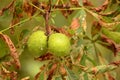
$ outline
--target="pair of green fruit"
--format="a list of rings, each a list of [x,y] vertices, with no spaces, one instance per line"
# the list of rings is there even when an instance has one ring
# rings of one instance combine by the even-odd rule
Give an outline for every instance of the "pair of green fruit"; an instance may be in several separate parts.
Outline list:
[[[48,40],[47,41],[47,36],[46,36],[44,31],[37,31],[33,33],[32,33],[28,40],[28,48],[31,53],[35,55],[33,56],[40,56],[44,54],[48,51],[50,51],[53,55],[58,56],[65,56],[69,54],[71,47],[70,43],[70,39],[65,35],[61,33],[54,33],[50,35]]]

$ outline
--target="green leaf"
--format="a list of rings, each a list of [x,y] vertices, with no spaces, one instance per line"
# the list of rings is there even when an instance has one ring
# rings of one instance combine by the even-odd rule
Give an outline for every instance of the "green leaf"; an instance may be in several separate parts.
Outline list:
[[[35,20],[40,23],[41,26],[43,26],[45,22],[44,23],[44,19],[43,16],[38,16],[34,17]]]
[[[114,70],[118,67],[117,66],[111,65],[100,65],[95,67],[94,67],[87,70],[87,72],[96,74],[101,73],[103,73]]]
[[[1,38],[0,41],[0,58],[4,57],[7,53],[8,54],[9,51],[7,46],[3,40]]]
[[[120,42],[120,32],[117,32],[111,31],[106,28],[102,28],[102,33],[110,39],[117,43],[118,45]]]
[[[20,40],[24,39],[29,33],[30,31],[27,29],[23,29],[25,30],[22,30],[20,34],[19,39]]]
[[[77,43],[77,46],[81,46],[83,43],[83,39],[79,39]]]
[[[100,34],[95,34],[92,39],[94,41],[96,41],[100,36]]]
[[[79,0],[79,5],[82,6],[83,6],[83,0]]]
[[[79,80],[79,77],[71,70],[66,66],[65,67],[66,71],[68,75],[68,79],[71,80]]]
[[[97,42],[96,41],[95,45],[97,49],[97,51],[101,54],[102,54],[103,57],[101,58],[105,61],[103,62],[107,64],[109,60],[110,61],[113,59],[111,59],[113,55],[111,50],[102,45]]]
[[[71,35],[75,34],[75,31],[71,29],[68,29],[68,31]]]
[[[15,8],[16,12],[15,10],[16,14],[22,13],[23,9],[22,11],[22,7],[23,1],[21,0],[17,0],[15,4]]]
[[[107,23],[113,22],[113,18],[112,17],[108,17],[104,16],[103,18],[102,16],[102,20],[105,22],[109,22]]]
[[[97,65],[95,60],[91,59],[91,57],[89,56],[87,56],[87,60],[93,64],[95,67]]]
[[[105,54],[109,53],[107,54],[111,54],[112,52],[112,51],[106,48],[106,47],[102,45],[97,42],[95,44],[97,48],[101,53]]]
[[[57,27],[61,27],[67,25],[68,24],[67,20],[60,11],[56,11],[54,12],[50,15],[55,15],[53,16],[52,17],[52,18],[50,22],[51,24],[57,26]]]
[[[86,17],[86,13],[84,9],[82,9],[78,12],[80,12],[80,18],[82,19]]]
[[[83,28],[81,27],[79,27],[76,32],[79,34],[83,33]]]
[[[83,54],[81,58],[80,64],[85,66],[86,56],[86,54]]]
[[[82,26],[83,22],[87,20],[85,19],[86,17],[86,11],[82,8],[78,10],[76,10],[68,17],[70,22],[70,23],[74,20],[72,19],[77,19],[75,18],[79,19],[80,26]],[[81,25],[81,23],[82,23],[82,24]]]
[[[0,30],[2,30],[8,27],[9,27],[10,24],[12,19],[12,13],[10,13],[7,9],[7,12],[6,10],[2,16],[0,16]]]
[[[19,7],[22,6],[23,2],[23,0],[17,0],[15,4],[15,7]]]
[[[62,80],[62,77],[61,76],[57,76],[56,78],[55,76],[55,80]]]
[[[39,75],[39,80],[45,80],[44,76],[45,78],[44,73],[45,72],[41,72],[40,77]]]
[[[82,76],[84,76],[84,80],[89,80],[87,73],[86,73]]]
[[[87,27],[86,24],[86,13],[84,9],[80,9],[76,14],[74,17],[75,18],[79,18],[80,28],[82,28],[85,32]]]
[[[119,32],[120,32],[120,24],[119,24],[115,26],[116,31]],[[119,19],[120,19],[120,18],[119,17]]]
[[[72,18],[77,18],[81,19],[85,18],[86,14],[85,10],[83,9],[79,9],[81,10],[77,10],[71,15],[75,16]]]

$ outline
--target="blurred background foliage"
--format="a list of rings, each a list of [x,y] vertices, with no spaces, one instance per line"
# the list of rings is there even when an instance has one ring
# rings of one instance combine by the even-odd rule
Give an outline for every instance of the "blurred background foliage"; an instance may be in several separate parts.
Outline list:
[[[89,68],[101,65],[106,65],[114,61],[116,61],[120,60],[120,55],[118,51],[116,56],[114,56],[115,53],[114,46],[110,47],[112,46],[107,42],[104,42],[101,38],[101,27],[105,27],[112,31],[120,32],[120,24],[115,23],[120,21],[120,7],[119,0],[108,0],[108,5],[106,9],[102,11],[98,12],[93,10],[91,10],[89,6],[85,6],[86,8],[75,9],[70,13],[66,13],[67,15],[65,16],[65,12],[62,11],[58,9],[58,10],[51,12],[49,21],[49,25],[51,25],[57,28],[64,28],[68,32],[71,34],[76,34],[72,36],[71,35],[71,40],[73,40],[71,54],[72,58],[77,58],[78,54],[81,61],[74,61],[80,63],[81,65],[89,67]],[[4,12],[0,17],[0,32],[2,32],[10,37],[11,41],[13,42],[19,53],[20,57],[21,69],[17,70],[19,79],[26,77],[30,77],[30,80],[33,80],[34,76],[39,72],[40,68],[43,64],[46,64],[50,61],[35,61],[33,56],[31,56],[29,50],[28,52],[26,44],[24,44],[24,39],[30,35],[34,30],[38,29],[45,30],[45,21],[43,16],[42,15],[38,15],[39,10],[36,11],[33,15],[29,15],[29,10],[28,13],[23,10],[22,11],[21,5],[23,5],[24,1],[28,1],[26,0],[16,0],[15,4],[14,5],[16,9],[16,14],[14,15],[12,11],[13,10],[12,8],[5,11]],[[73,67],[73,71],[68,69],[69,68],[65,68],[68,73],[70,78],[67,78],[67,80],[78,80],[78,78],[74,79],[76,78],[72,74],[76,73],[76,75],[80,77],[79,80],[119,80],[120,76],[120,69],[119,67],[115,70],[109,72],[103,73],[102,72],[100,67],[100,69],[101,73],[96,75],[91,74],[84,72],[80,69],[77,67]],[[10,52],[8,47],[2,39],[0,39],[0,55],[3,57],[0,57],[0,61],[1,63],[10,59],[8,57]],[[77,29],[73,30],[69,28],[72,24],[74,18],[79,18],[80,27]],[[106,0],[87,0],[90,1],[92,5],[93,4],[92,8],[101,6]],[[13,1],[11,0],[0,0],[0,10],[1,10]],[[10,25],[15,25],[11,23],[13,22],[11,21],[15,21],[15,24],[24,20],[27,19],[29,19],[28,20],[19,25],[15,26],[13,30],[11,29],[5,30],[5,29],[10,27]],[[62,78],[55,75],[53,80],[62,80]],[[69,2],[73,0],[59,0],[65,3],[71,3]],[[39,2],[43,2],[47,4],[49,0],[39,0]],[[56,4],[58,0],[53,0],[52,4]],[[101,21],[102,19],[102,26],[98,23],[100,19]],[[78,0],[79,2],[79,3],[83,5],[83,3],[81,3],[82,0]],[[10,68],[10,70],[15,70],[14,68]],[[2,55],[5,54],[3,53],[8,54],[7,56]],[[74,5],[72,5],[72,7],[77,7]],[[74,59],[73,62],[74,60],[78,60],[80,59]],[[45,79],[41,79],[39,80],[43,80]],[[34,16],[34,15],[37,15],[38,16]]]

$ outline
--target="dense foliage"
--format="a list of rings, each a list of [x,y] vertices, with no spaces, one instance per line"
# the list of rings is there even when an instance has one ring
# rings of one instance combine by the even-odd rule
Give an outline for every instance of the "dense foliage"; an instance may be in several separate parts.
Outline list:
[[[120,67],[119,69],[120,61],[120,21],[120,0],[0,0],[0,80],[119,80],[120,76]]]

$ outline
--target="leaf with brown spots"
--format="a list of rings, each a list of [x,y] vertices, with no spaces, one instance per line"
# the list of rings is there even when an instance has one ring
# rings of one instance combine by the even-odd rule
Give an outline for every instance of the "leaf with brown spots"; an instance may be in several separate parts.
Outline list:
[[[23,8],[24,12],[26,12],[28,16],[29,14],[30,18],[36,11],[37,9],[34,7],[30,5],[28,0],[24,0],[23,3]],[[36,5],[34,6],[39,6],[39,4],[38,0],[32,0],[32,4]]]
[[[101,35],[103,41],[104,41],[110,44],[110,46],[112,49],[114,53],[114,56],[116,56],[119,51],[120,53],[120,45],[116,44],[113,40],[109,39],[107,36],[103,35]]]
[[[93,6],[93,5],[90,1],[86,0],[83,0],[83,4],[86,6]]]
[[[13,14],[13,16],[11,17],[13,17],[11,22],[10,25],[10,32],[12,35],[15,31],[13,25],[14,25],[19,22],[20,22],[20,19],[24,17],[23,16],[22,3],[24,2],[20,1],[16,1],[14,7],[12,8]]]
[[[0,38],[2,38],[8,46],[10,50],[10,54],[11,56],[14,60],[14,62],[16,66],[16,68],[20,68],[21,67],[19,59],[19,55],[16,48],[15,47],[9,36],[8,36],[4,34],[0,34]]]
[[[92,68],[88,68],[86,71],[86,72],[96,75],[100,73],[103,73],[114,70],[118,67],[117,66],[111,65],[98,65],[100,66],[96,66]]]
[[[55,72],[57,67],[57,63],[56,63],[52,65],[51,69],[47,72],[48,76],[47,80],[52,80],[52,78],[54,74],[54,72]]]
[[[119,67],[120,65],[120,59],[119,61],[115,61],[110,63],[110,65],[114,65]]]
[[[51,25],[51,29],[57,32],[62,33],[69,37],[73,36],[64,28],[60,28],[52,26]]]
[[[46,72],[45,71],[45,70],[47,66],[48,65],[43,64],[45,65],[43,65],[40,67],[40,71],[35,75],[34,80],[41,80],[40,78],[41,76],[44,77],[44,80],[46,80],[47,76]],[[42,79],[43,80],[43,77]]]
[[[71,4],[76,5],[74,6],[79,6],[79,4],[78,0],[70,0]]]
[[[3,12],[7,10],[12,7],[14,3],[16,0],[13,0],[12,2],[1,10],[0,11],[0,17],[3,13]]]
[[[107,76],[108,74],[108,79],[111,80],[115,80],[113,76],[112,75],[108,73]]]
[[[94,8],[92,9],[95,10],[97,12],[104,11],[107,7],[109,3],[109,0],[105,0],[105,1],[100,7]]]
[[[48,60],[52,60],[53,59],[53,55],[49,53],[45,53],[47,54],[41,56],[37,58],[35,58],[35,60],[42,61]]]
[[[38,80],[40,76],[41,72],[40,72],[36,74],[34,78],[36,78],[33,80]]]
[[[1,71],[1,75],[0,75],[2,78],[2,80],[6,80],[9,76],[10,80],[17,80],[17,72],[13,71],[10,71],[6,69],[6,68],[2,66],[0,70]]]
[[[59,71],[61,74],[62,75],[64,76],[67,75],[66,71],[63,65],[61,65]]]
[[[12,20],[10,26],[10,33],[13,34],[14,34],[15,31],[13,25],[19,22],[21,20],[17,18],[13,19]]]
[[[65,18],[68,18],[71,13],[72,15],[73,11],[74,10],[70,10],[71,4],[69,3],[65,3],[67,4],[60,5],[61,11],[64,17],[65,15]],[[62,10],[62,9],[66,9],[67,10]]]
[[[71,29],[75,30],[79,28],[80,26],[79,19],[78,18],[74,18],[72,21],[71,25],[70,26]]]

